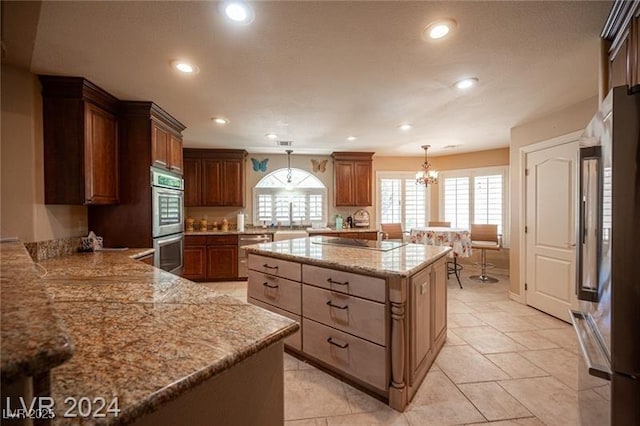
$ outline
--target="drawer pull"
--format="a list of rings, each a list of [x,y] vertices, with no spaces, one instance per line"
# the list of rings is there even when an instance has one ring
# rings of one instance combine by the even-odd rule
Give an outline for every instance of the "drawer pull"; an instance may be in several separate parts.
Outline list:
[[[271,285],[266,282],[265,283],[264,281],[263,286],[273,289],[276,289],[280,286],[276,285]]]
[[[278,268],[278,266],[271,266],[267,264],[264,264],[263,267],[268,269],[277,270]]]
[[[328,282],[332,284],[345,285],[349,285],[349,281],[341,282],[333,280],[330,278],[328,278],[327,281]]]
[[[326,302],[327,305],[331,307],[343,310],[348,309],[348,305],[341,306],[333,304],[330,300]]]
[[[333,341],[331,336],[327,340],[328,343],[342,349],[344,349],[348,348],[349,345],[350,344],[346,343],[342,345]]]

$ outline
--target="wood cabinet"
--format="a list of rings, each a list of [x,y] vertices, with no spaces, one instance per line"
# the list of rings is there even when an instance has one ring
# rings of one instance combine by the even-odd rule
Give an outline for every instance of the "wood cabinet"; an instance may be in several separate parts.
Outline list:
[[[196,149],[184,149],[185,201],[185,206],[214,206],[245,207],[245,163],[247,154],[246,150]]]
[[[183,168],[182,137],[178,134],[176,134],[177,130],[171,131],[166,127],[152,120],[152,133],[151,144],[152,148],[151,152],[152,154],[151,161],[153,166],[170,170],[175,173],[182,174]]]
[[[617,0],[613,5],[602,34],[608,45],[606,59],[608,63],[605,68],[608,72],[608,89],[626,84],[632,92],[640,92],[640,1],[623,1]]]
[[[372,180],[373,174],[372,157],[374,153],[366,152],[334,152],[332,156],[334,163],[334,190],[335,206],[372,206]]]
[[[238,235],[186,235],[185,239],[183,277],[196,281],[209,281],[234,280],[238,278]]]
[[[117,99],[84,78],[49,76],[43,76],[39,77],[42,84],[45,193],[45,204],[85,204],[89,205],[114,204],[119,202],[118,134],[117,107]]]
[[[177,166],[169,157],[171,139],[181,140],[181,132],[185,129],[184,125],[153,102],[121,101],[118,105],[118,132],[119,142],[118,157],[120,186],[119,191],[120,203],[116,206],[91,206],[88,210],[89,228],[103,237],[106,247],[128,246],[133,247],[151,247],[153,242],[152,227],[152,203],[150,166],[158,167],[178,173]],[[162,165],[158,158],[165,158]]]

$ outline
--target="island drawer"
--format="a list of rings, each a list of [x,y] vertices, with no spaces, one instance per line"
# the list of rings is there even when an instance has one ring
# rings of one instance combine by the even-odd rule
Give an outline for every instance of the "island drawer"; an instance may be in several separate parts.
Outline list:
[[[299,263],[268,257],[251,254],[249,254],[248,261],[248,267],[253,270],[289,279],[295,281],[301,281],[301,266]]]
[[[313,357],[325,363],[381,390],[386,391],[389,380],[389,376],[386,359],[386,352],[385,348],[375,344],[308,319],[303,317],[303,351]]]
[[[296,314],[301,315],[301,283],[255,271],[249,270],[248,277],[248,296],[259,300]]]
[[[268,304],[256,299],[249,297],[248,302],[254,305],[258,306],[275,313],[283,316],[300,323],[302,323],[301,316],[293,314],[287,311],[281,309],[272,305]],[[284,339],[285,344],[294,348],[301,351],[302,349],[302,334],[301,329],[295,333]]]
[[[303,285],[302,292],[303,313],[305,317],[384,346],[386,345],[385,338],[385,311],[385,304],[371,301],[348,295],[331,291],[308,285]]]
[[[357,296],[384,303],[386,300],[386,283],[385,279],[351,273],[324,268],[310,265],[302,265],[302,272],[303,282],[331,290]]]

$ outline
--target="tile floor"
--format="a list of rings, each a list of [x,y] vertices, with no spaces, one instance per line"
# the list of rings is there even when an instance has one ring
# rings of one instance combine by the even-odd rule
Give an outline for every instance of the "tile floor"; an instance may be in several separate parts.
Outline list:
[[[484,423],[490,422],[499,425],[579,425],[578,406],[578,393],[588,398],[593,424],[603,424],[609,412],[605,382],[579,374],[580,353],[577,340],[570,325],[534,309],[510,300],[508,296],[508,277],[497,276],[501,282],[494,284],[481,284],[467,280],[468,272],[463,272],[464,289],[460,289],[454,278],[448,281],[448,328],[447,341],[423,383],[405,412],[400,414],[376,399],[292,356],[285,354],[285,426],[380,425],[450,425]],[[207,283],[211,288],[246,301],[246,282]]]

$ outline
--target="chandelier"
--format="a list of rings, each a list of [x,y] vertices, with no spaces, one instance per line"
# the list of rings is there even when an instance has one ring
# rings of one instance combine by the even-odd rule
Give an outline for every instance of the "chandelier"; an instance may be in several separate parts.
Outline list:
[[[286,150],[287,157],[288,161],[288,167],[287,176],[286,187],[285,185],[286,190],[293,190],[294,186],[292,182],[292,178],[291,159],[291,154],[294,150]]]
[[[427,151],[430,145],[423,145],[422,147],[425,153],[424,162],[422,165],[422,170],[416,173],[416,183],[427,186],[430,184],[437,184],[438,176],[438,172],[432,169],[427,157]]]

